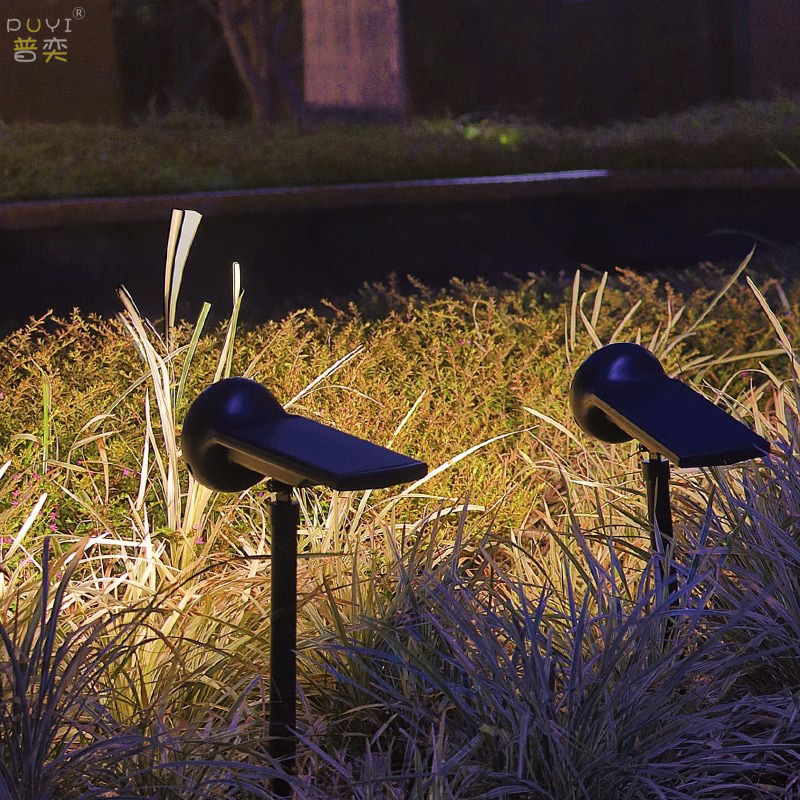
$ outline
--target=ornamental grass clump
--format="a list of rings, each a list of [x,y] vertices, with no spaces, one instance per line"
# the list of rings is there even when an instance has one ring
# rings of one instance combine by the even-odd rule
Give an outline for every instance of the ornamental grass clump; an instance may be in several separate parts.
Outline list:
[[[571,554],[564,552],[562,560],[567,603],[553,589],[533,589],[508,578],[483,548],[482,565],[466,570],[459,565],[459,552],[433,570],[416,563],[401,571],[398,594],[389,614],[366,620],[351,634],[339,631],[307,650],[306,659],[323,662],[331,680],[307,698],[323,711],[302,739],[309,750],[308,779],[298,797],[480,798],[485,797],[573,798],[726,798],[779,796],[780,781],[792,779],[797,761],[790,744],[800,731],[794,721],[797,705],[791,685],[781,691],[754,694],[739,679],[762,653],[762,639],[742,640],[738,635],[767,597],[757,592],[734,610],[715,605],[717,547],[676,557],[683,580],[676,597],[669,597],[654,577],[652,561],[636,574],[623,570],[612,551],[609,571],[587,546],[581,555],[589,577],[587,593],[579,600],[572,581]]]
[[[44,540],[39,593],[18,592],[10,609],[6,594],[0,626],[0,777],[0,797],[10,800],[48,799],[66,796],[85,796],[94,781],[108,789],[114,788],[118,763],[134,756],[147,747],[146,738],[118,723],[107,711],[104,678],[124,658],[125,638],[115,635],[103,641],[104,620],[96,620],[64,628],[61,614],[69,582],[83,551],[79,547],[67,560],[50,565],[48,540]],[[50,601],[50,567],[65,570]]]
[[[74,600],[87,598],[87,586],[71,586],[77,566],[85,556],[86,540],[65,557],[50,564],[49,539],[45,539],[41,559],[42,574],[36,590],[33,582],[22,585],[14,596],[3,595],[0,622],[0,796],[3,800],[119,798],[240,797],[243,790],[264,798],[262,787],[275,772],[267,764],[251,765],[242,746],[244,707],[264,705],[257,678],[241,687],[230,673],[221,695],[232,699],[225,706],[212,697],[202,697],[203,686],[214,682],[213,656],[220,656],[211,642],[166,634],[163,622],[176,614],[169,595],[180,595],[179,585],[152,595],[146,602],[130,604],[108,612],[94,608],[76,609]],[[173,690],[204,705],[202,727],[187,704],[178,723],[166,691]],[[146,654],[153,646],[169,648],[172,658],[169,675],[157,674]],[[51,591],[51,570],[59,570],[55,591]],[[247,743],[251,749],[259,736],[250,735]],[[143,691],[151,693],[148,702],[142,702]]]

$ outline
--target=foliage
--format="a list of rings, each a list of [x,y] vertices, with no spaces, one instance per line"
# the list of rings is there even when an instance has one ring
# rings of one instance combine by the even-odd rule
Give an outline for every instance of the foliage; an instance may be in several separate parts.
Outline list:
[[[259,379],[295,410],[429,461],[430,477],[397,491],[300,494],[301,689],[299,774],[291,780],[302,800],[425,798],[789,798],[797,776],[798,561],[797,363],[790,342],[797,335],[799,284],[748,276],[748,258],[729,276],[708,267],[664,281],[627,272],[562,280],[533,277],[510,288],[454,281],[448,290],[399,295],[391,285],[366,287],[357,303],[323,313],[306,310],[251,330],[236,330],[241,288],[234,268],[232,321],[215,332],[205,332],[206,307],[194,326],[173,319],[184,266],[198,217],[175,214],[168,251],[163,330],[149,323],[124,291],[120,319],[38,320],[0,344],[0,437],[9,443],[0,473],[0,640],[0,725],[3,729],[0,798],[61,797],[269,797],[268,780],[281,769],[267,757],[266,706],[270,535],[265,495],[260,486],[234,496],[213,496],[188,478],[179,455],[180,423],[189,400],[210,381],[231,372]],[[640,340],[681,376],[778,443],[774,456],[752,466],[675,474],[677,592],[672,597],[654,575],[634,448],[587,441],[570,418],[564,400],[574,367],[598,345],[619,339]],[[62,572],[51,602],[51,572]]]
[[[81,554],[81,548],[74,552],[56,591],[53,606],[49,607],[49,571],[48,544],[45,540],[42,558],[41,590],[32,609],[16,607],[11,614],[7,609],[0,629],[3,651],[0,687],[0,797],[18,800],[31,797],[46,799],[57,797],[71,785],[79,785],[85,763],[92,760],[95,774],[113,778],[115,761],[130,757],[145,746],[145,740],[118,727],[104,708],[98,689],[98,678],[117,654],[119,641],[98,647],[98,633],[103,623],[99,620],[80,626],[63,637],[59,622],[68,582]]]
[[[748,102],[706,107],[670,116],[591,129],[555,127],[524,119],[452,120],[416,120],[406,125],[326,124],[311,128],[279,123],[260,130],[207,115],[183,113],[145,119],[134,127],[120,128],[78,125],[12,124],[0,130],[0,172],[3,182],[0,198],[7,200],[234,189],[407,179],[438,178],[579,169],[627,169],[784,167],[780,152],[791,156],[800,151],[798,138],[800,105],[796,99],[784,98],[768,102]]]

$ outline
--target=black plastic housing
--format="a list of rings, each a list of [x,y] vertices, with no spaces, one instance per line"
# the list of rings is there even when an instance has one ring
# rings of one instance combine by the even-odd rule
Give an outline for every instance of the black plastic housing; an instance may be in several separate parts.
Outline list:
[[[324,485],[337,490],[377,489],[419,479],[427,473],[427,466],[421,462],[307,418],[287,413],[270,392],[257,382],[243,378],[229,378],[213,384],[201,393],[187,412],[182,431],[183,455],[193,476],[202,484],[217,491],[241,491],[268,477],[290,486]]]
[[[586,433],[607,442],[621,442],[635,438],[650,451],[664,455],[679,467],[698,467],[731,464],[766,455],[771,451],[768,442],[687,385],[666,375],[657,358],[642,346],[631,343],[616,343],[605,346],[588,357],[576,372],[570,390],[570,405],[576,421]]]

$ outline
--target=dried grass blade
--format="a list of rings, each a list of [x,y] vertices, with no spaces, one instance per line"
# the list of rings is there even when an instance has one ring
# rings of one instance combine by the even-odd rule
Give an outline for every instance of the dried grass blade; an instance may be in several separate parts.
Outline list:
[[[163,300],[164,304],[164,328],[165,337],[168,335],[172,289],[172,283],[174,275],[174,267],[177,244],[182,224],[184,212],[178,209],[173,209],[172,213],[167,245],[164,278],[164,296]]]
[[[462,460],[489,445],[500,440],[532,430],[532,428],[526,428],[515,431],[512,431],[489,438],[463,451],[440,465],[433,470],[429,471],[427,475],[411,484],[390,500],[383,512],[392,507],[398,500],[411,494],[427,482]]]
[[[711,302],[685,332],[674,338],[670,344],[666,346],[660,355],[665,356],[680,343],[692,335],[734,284],[745,270],[749,264],[755,252],[755,245],[750,251],[731,276],[713,298]]]
[[[25,537],[36,519],[39,515],[44,504],[48,496],[48,492],[42,493],[17,534],[11,543],[5,557],[6,561],[12,557],[16,550],[21,548]]]
[[[790,358],[795,375],[798,373],[796,362],[796,357],[791,343],[780,321],[771,308],[762,294],[748,275],[747,282],[772,325],[778,337],[780,343],[786,353]]]
[[[232,366],[233,348],[240,309],[243,296],[243,292],[239,290],[240,281],[240,266],[238,262],[233,262],[232,268],[233,276],[233,286],[234,292],[239,291],[235,296],[233,307],[218,365],[215,373],[214,382],[218,381],[223,377],[230,377]]]
[[[562,424],[551,417],[530,407],[523,406],[523,410],[541,420],[554,427],[558,430],[563,433],[572,441],[582,449],[584,446],[577,437]]]
[[[574,351],[576,347],[577,315],[580,287],[580,270],[577,270],[574,277],[572,291],[568,348],[570,352]]]
[[[143,505],[147,488],[147,480],[149,469],[149,450],[150,436],[146,435],[144,438],[143,453],[141,465],[139,487],[134,506],[137,511],[141,509]],[[149,400],[149,390],[146,390],[145,399],[145,416],[148,421],[150,419]]]
[[[175,397],[175,405],[177,406],[182,399],[188,377],[190,367],[194,357],[206,321],[211,309],[211,305],[206,301],[203,305],[196,324],[195,324],[191,339],[187,348],[186,356],[183,365]]]
[[[395,439],[400,433],[416,411],[424,398],[427,394],[427,390],[423,390],[396,428],[389,440],[386,446],[391,448]]]
[[[42,378],[43,382],[42,389],[43,418],[42,445],[42,471],[46,473],[50,454],[51,430],[52,404],[52,385],[48,376],[42,370]]]
[[[187,210],[182,213],[180,232],[172,268],[172,274],[170,282],[168,315],[167,319],[169,332],[174,328],[176,308],[184,271],[189,252],[202,217],[198,212]],[[165,338],[168,344],[168,350],[170,349],[169,334]]]
[[[285,404],[284,408],[289,408],[309,393],[321,383],[329,377],[334,374],[354,358],[362,353],[365,349],[363,345],[359,345],[325,370]]]
[[[630,320],[642,304],[642,300],[638,300],[629,310],[615,329],[610,339],[611,343],[615,342]]]
[[[599,349],[603,347],[603,345],[596,332],[594,326],[586,316],[582,308],[579,308],[580,317],[596,348]]]
[[[592,328],[596,328],[601,310],[602,302],[608,278],[608,272],[604,272],[595,296],[591,319],[591,324]]]

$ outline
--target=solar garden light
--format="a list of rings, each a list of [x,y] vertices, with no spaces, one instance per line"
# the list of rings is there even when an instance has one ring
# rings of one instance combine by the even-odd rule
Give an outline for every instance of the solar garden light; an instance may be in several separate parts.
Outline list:
[[[702,467],[732,464],[766,455],[771,451],[768,442],[684,383],[667,376],[657,358],[642,346],[631,343],[615,343],[603,347],[588,357],[575,373],[570,389],[570,405],[576,421],[585,432],[603,441],[615,443],[636,439],[647,456],[642,462],[642,474],[645,482],[652,548],[664,561],[666,548],[672,543],[673,531],[669,489],[670,461],[679,467]],[[673,592],[677,584],[674,566],[662,564],[661,569],[667,566],[669,594]],[[659,536],[665,548],[659,547]]]
[[[222,492],[240,492],[267,478],[276,498],[270,503],[272,538],[269,753],[290,773],[294,770],[296,744],[291,731],[296,725],[296,699],[297,533],[300,509],[292,497],[292,489],[320,485],[343,491],[383,488],[418,479],[428,473],[426,464],[304,417],[288,413],[265,387],[246,378],[228,378],[210,386],[197,397],[185,416],[182,435],[183,456],[193,477],[206,487]],[[290,798],[291,786],[283,779],[274,779],[272,788],[277,797]]]

